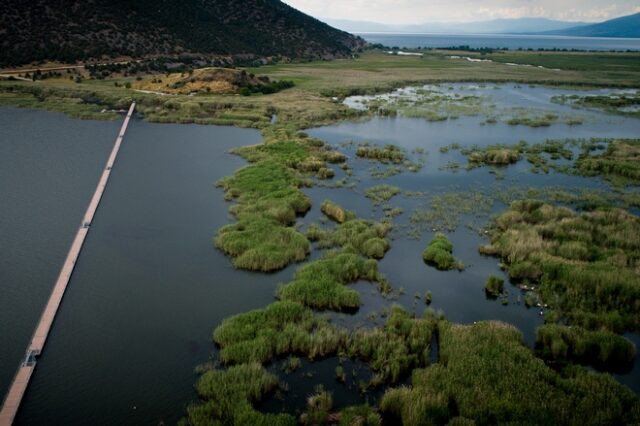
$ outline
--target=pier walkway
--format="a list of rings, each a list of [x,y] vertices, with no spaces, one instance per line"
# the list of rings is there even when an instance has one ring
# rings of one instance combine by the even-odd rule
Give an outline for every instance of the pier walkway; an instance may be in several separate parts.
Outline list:
[[[21,402],[36,364],[36,357],[41,354],[66,289],[97,209],[107,184],[129,122],[135,108],[135,102],[133,102],[128,111],[104,170],[72,244],[50,297],[45,307],[24,357],[0,410],[0,426],[11,426]]]

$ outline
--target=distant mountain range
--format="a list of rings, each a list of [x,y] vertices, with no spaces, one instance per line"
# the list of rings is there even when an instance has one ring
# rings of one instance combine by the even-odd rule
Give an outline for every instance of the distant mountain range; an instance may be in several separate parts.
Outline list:
[[[553,20],[542,18],[521,18],[519,19],[497,19],[488,21],[466,22],[429,23],[413,25],[389,25],[371,22],[331,19],[323,19],[330,25],[348,32],[356,33],[377,32],[424,33],[436,33],[479,34],[490,33],[494,34],[505,33],[523,33],[562,30],[588,24],[580,22],[569,22]]]
[[[565,29],[544,32],[547,34],[556,35],[591,37],[615,37],[640,38],[640,13],[622,17],[595,24],[587,25]]]
[[[382,32],[411,33],[462,34],[535,34],[604,37],[640,37],[640,13],[595,24],[580,22],[561,21],[542,18],[498,19],[486,21],[470,22],[429,23],[414,25],[390,25],[373,22],[333,19],[324,19],[328,24],[340,29],[353,33]]]
[[[190,54],[237,55],[247,58],[255,57],[282,56],[290,58],[328,59],[348,56],[356,49],[364,45],[364,41],[350,34],[336,29],[277,0],[5,0],[0,0],[0,66],[13,66],[38,61],[52,60],[67,62],[97,58],[110,58],[126,56],[137,58],[150,56]]]

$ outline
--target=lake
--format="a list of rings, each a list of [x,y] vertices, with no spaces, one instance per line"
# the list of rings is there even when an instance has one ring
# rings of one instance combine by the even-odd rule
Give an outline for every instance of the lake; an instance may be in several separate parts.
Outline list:
[[[534,35],[486,34],[417,34],[395,33],[356,33],[370,43],[378,43],[389,47],[412,48],[424,47],[433,48],[439,48],[463,46],[468,46],[472,48],[506,48],[510,50],[525,49],[568,49],[606,51],[615,50],[619,51],[640,50],[640,39],[555,36]]]
[[[227,222],[228,205],[213,182],[242,166],[244,161],[228,153],[234,147],[261,141],[259,131],[226,127],[150,124],[136,119],[130,123],[123,145],[45,348],[17,418],[16,424],[38,424],[93,425],[174,423],[183,415],[186,404],[195,399],[193,367],[208,360],[215,348],[210,338],[213,327],[227,316],[266,305],[273,299],[275,285],[291,272],[263,276],[233,269],[227,258],[212,246],[214,231]],[[0,182],[2,243],[0,277],[0,391],[4,394],[22,357],[110,151],[121,123],[73,120],[56,113],[4,108],[0,110]]]
[[[196,397],[194,367],[217,357],[210,333],[225,317],[271,304],[278,283],[290,281],[297,264],[268,275],[237,270],[211,242],[216,230],[229,222],[229,205],[213,182],[243,166],[245,161],[228,153],[232,148],[261,142],[259,131],[226,127],[146,123],[136,118],[130,124],[108,186],[16,422],[20,425],[174,424]],[[373,285],[362,281],[354,284],[364,304],[356,314],[330,313],[333,323],[346,327],[383,325],[381,311],[396,302],[420,316],[428,306],[414,295],[433,292],[432,308],[443,311],[450,321],[467,323],[493,318],[518,326],[527,345],[533,345],[536,327],[544,321],[544,310],[523,306],[520,290],[507,284],[509,305],[485,298],[483,286],[488,274],[506,277],[496,259],[479,255],[478,246],[488,240],[478,229],[506,205],[498,199],[484,212],[459,214],[457,227],[448,234],[454,245],[454,254],[468,266],[463,272],[442,272],[424,264],[420,255],[435,232],[428,225],[412,234],[411,212],[429,207],[435,197],[456,193],[460,200],[533,187],[590,188],[605,191],[610,187],[600,179],[550,173],[533,174],[525,161],[495,172],[487,168],[453,170],[447,167],[451,161],[465,161],[461,152],[440,152],[440,148],[453,143],[484,146],[495,143],[541,142],[549,138],[586,137],[637,137],[640,120],[551,103],[552,96],[573,91],[530,86],[457,84],[432,87],[428,89],[486,98],[495,109],[537,108],[561,115],[582,115],[584,123],[576,126],[560,122],[547,127],[510,126],[501,121],[488,126],[480,116],[467,116],[435,122],[410,117],[379,117],[363,122],[344,122],[307,131],[348,155],[353,176],[338,168],[335,179],[304,190],[312,199],[313,209],[299,221],[303,229],[313,223],[328,225],[319,209],[323,199],[330,199],[366,218],[380,219],[384,214],[381,206],[373,206],[363,191],[384,182],[419,195],[399,195],[390,202],[404,211],[397,217],[390,250],[379,264],[395,289],[404,288],[391,300],[382,297]],[[121,123],[73,120],[56,113],[8,108],[0,108],[0,245],[0,393],[8,388],[103,167]],[[356,383],[372,375],[367,365],[347,361],[348,378],[344,384],[335,382],[336,357],[312,363],[304,360],[301,369],[289,375],[282,372],[282,359],[267,367],[289,385],[289,392],[266,399],[259,407],[268,412],[298,412],[317,383],[333,391],[335,407],[377,400],[384,388],[361,396]],[[426,150],[424,167],[415,173],[406,172],[382,179],[375,176],[375,164],[356,157],[353,141],[397,145],[413,155],[417,148]],[[640,363],[637,358],[630,372],[615,377],[639,393],[640,389]],[[344,177],[354,186],[334,188],[331,183]],[[346,103],[360,108],[367,99],[350,98]],[[626,335],[640,346],[639,334],[630,333]],[[309,259],[317,259],[323,251],[314,249]]]

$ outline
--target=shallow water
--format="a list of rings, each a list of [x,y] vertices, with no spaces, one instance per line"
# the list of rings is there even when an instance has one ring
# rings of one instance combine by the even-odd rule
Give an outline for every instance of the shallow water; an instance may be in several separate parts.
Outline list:
[[[214,248],[211,239],[216,229],[227,222],[228,204],[212,183],[243,165],[243,160],[227,153],[231,148],[260,142],[258,131],[225,127],[150,124],[137,120],[130,124],[120,154],[49,338],[17,418],[17,424],[129,424],[174,423],[183,414],[185,405],[195,399],[193,367],[208,360],[215,349],[210,339],[212,328],[227,316],[271,303],[276,283],[289,278],[290,270],[266,276],[235,270],[226,257]],[[2,275],[0,365],[2,393],[7,389],[49,293],[121,124],[72,120],[58,114],[2,108],[1,198],[12,202],[2,202]]]
[[[481,256],[477,247],[488,242],[477,229],[489,223],[490,215],[497,213],[506,207],[498,194],[502,191],[507,194],[514,188],[522,191],[532,188],[560,187],[575,190],[590,188],[611,192],[609,186],[600,179],[566,175],[554,172],[533,174],[528,163],[524,160],[514,165],[497,169],[500,179],[487,167],[465,171],[466,158],[456,150],[441,154],[439,148],[457,142],[463,147],[497,144],[515,144],[522,140],[533,144],[550,139],[581,138],[636,138],[640,131],[640,119],[612,115],[590,110],[575,110],[570,107],[551,103],[551,97],[560,94],[584,93],[569,90],[527,86],[456,84],[429,88],[447,92],[482,95],[502,108],[527,107],[585,116],[584,124],[571,126],[559,123],[546,127],[511,126],[504,123],[484,124],[484,117],[465,117],[439,122],[413,118],[376,118],[363,122],[347,122],[308,130],[309,135],[326,141],[349,154],[354,176],[348,180],[355,186],[349,189],[313,188],[308,191],[314,200],[330,199],[366,218],[382,218],[382,210],[374,208],[364,194],[366,188],[384,183],[395,185],[405,191],[423,191],[424,196],[396,196],[388,203],[395,207],[401,207],[404,212],[393,221],[401,228],[409,226],[411,212],[428,206],[431,196],[453,192],[469,196],[474,193],[497,198],[490,212],[461,216],[456,230],[448,235],[454,246],[454,255],[468,267],[462,272],[454,271],[442,272],[423,264],[422,252],[434,234],[433,230],[423,229],[418,239],[407,237],[406,233],[397,232],[391,249],[380,263],[380,268],[388,277],[395,289],[403,287],[405,294],[394,300],[420,315],[425,310],[424,293],[429,290],[433,295],[432,309],[443,310],[449,320],[462,323],[491,319],[501,320],[514,325],[522,331],[525,343],[532,347],[535,341],[535,328],[543,323],[545,309],[525,307],[521,290],[514,286],[507,285],[509,305],[503,306],[499,300],[486,299],[483,289],[486,279],[492,274],[508,279],[507,275],[500,270],[497,258]],[[368,142],[375,145],[393,144],[405,149],[409,153],[419,147],[427,151],[425,166],[416,173],[406,172],[383,179],[374,179],[370,172],[373,162],[355,157],[355,146],[351,142]],[[636,357],[634,367],[628,374],[615,376],[623,383],[640,393],[640,357]],[[456,172],[443,167],[451,161],[460,162],[464,167]],[[306,221],[320,218],[320,212],[312,211]],[[353,97],[344,102],[350,106],[363,97]],[[640,334],[628,334],[629,338],[637,344]],[[602,89],[585,93],[603,94],[609,91]],[[406,88],[398,91],[405,94],[412,91]],[[362,314],[357,321],[368,321]],[[335,179],[344,177],[340,170]]]

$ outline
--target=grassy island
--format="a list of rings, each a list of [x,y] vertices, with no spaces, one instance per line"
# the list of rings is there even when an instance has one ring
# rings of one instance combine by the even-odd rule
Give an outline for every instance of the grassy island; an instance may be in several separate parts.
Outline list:
[[[590,329],[604,328],[612,331],[635,330],[640,326],[640,278],[637,273],[637,268],[640,263],[640,218],[621,209],[607,208],[579,214],[565,207],[556,207],[540,201],[527,200],[513,203],[508,210],[496,218],[490,246],[484,248],[485,252],[494,253],[503,259],[511,279],[540,284],[540,296],[561,316],[565,316],[575,324]]]
[[[464,269],[464,265],[452,255],[453,248],[452,244],[445,235],[441,233],[437,233],[423,253],[423,258],[425,262],[436,267],[437,269],[444,270],[449,270],[456,269],[460,270]]]

